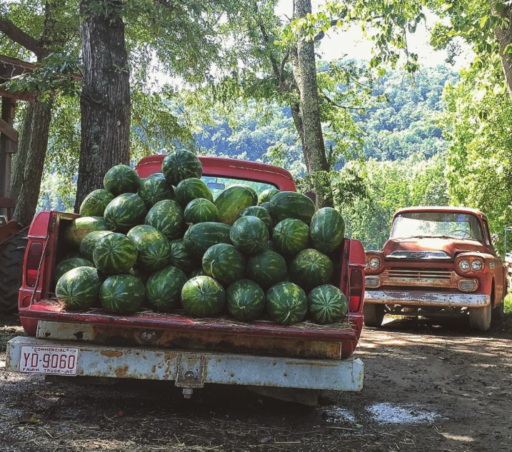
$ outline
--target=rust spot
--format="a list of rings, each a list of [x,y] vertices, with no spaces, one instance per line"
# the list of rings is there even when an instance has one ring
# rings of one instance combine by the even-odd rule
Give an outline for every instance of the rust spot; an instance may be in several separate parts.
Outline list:
[[[152,368],[151,372],[154,373],[156,373],[156,366],[155,364]]]
[[[121,378],[125,376],[129,368],[130,367],[126,366],[125,367],[117,369],[116,368],[115,374],[116,372],[117,377]]]
[[[165,354],[164,359],[165,361],[169,361],[175,359],[177,355],[177,353],[171,352]]]
[[[116,357],[116,358],[119,357],[123,356],[123,352],[119,351],[103,351],[102,350],[101,355],[113,358]]]
[[[230,377],[232,378],[236,375],[234,373],[230,373]]]

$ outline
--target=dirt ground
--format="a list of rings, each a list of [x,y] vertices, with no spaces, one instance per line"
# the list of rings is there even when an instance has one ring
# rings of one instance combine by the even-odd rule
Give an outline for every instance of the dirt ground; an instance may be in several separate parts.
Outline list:
[[[380,329],[365,329],[356,355],[365,362],[365,380],[363,392],[354,394],[328,394],[319,408],[309,408],[265,398],[242,388],[228,387],[208,387],[196,392],[191,401],[186,401],[172,384],[124,381],[110,386],[82,386],[45,382],[42,377],[6,373],[5,368],[5,342],[21,332],[14,318],[0,318],[0,443],[2,452],[27,451],[280,451],[507,451],[512,451],[512,328],[496,327],[486,334],[476,334],[469,331],[467,325],[453,322],[443,326],[408,320],[393,320]]]

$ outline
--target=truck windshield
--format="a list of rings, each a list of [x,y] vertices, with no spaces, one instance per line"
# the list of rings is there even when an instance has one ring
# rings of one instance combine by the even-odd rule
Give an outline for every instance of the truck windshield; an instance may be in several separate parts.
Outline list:
[[[210,189],[215,200],[221,192],[227,188],[234,185],[241,185],[249,187],[255,190],[258,195],[262,192],[269,189],[276,189],[275,186],[270,184],[261,182],[230,178],[223,178],[211,176],[203,176],[202,179]]]
[[[412,212],[397,215],[393,223],[391,230],[390,238],[447,238],[483,241],[483,236],[479,220],[474,215],[449,212]]]

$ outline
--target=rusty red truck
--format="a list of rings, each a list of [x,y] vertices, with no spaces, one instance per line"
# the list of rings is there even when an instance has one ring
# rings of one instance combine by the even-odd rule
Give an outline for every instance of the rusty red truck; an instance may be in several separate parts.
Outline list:
[[[481,211],[467,208],[443,207],[412,207],[399,210],[394,215],[389,238],[381,251],[367,251],[366,280],[366,291],[364,311],[365,325],[376,327],[381,326],[385,314],[420,316],[430,318],[449,315],[469,315],[470,326],[474,329],[484,331],[490,329],[492,318],[501,318],[507,289],[506,273],[502,262],[493,245],[487,218]]]
[[[356,240],[344,239],[337,263],[339,287],[348,298],[349,312],[344,323],[324,326],[306,322],[291,326],[282,326],[266,320],[245,324],[224,318],[195,319],[183,314],[158,313],[147,311],[128,316],[109,313],[99,308],[84,312],[68,312],[55,297],[54,271],[56,263],[68,251],[63,244],[63,233],[77,215],[52,211],[43,211],[36,216],[29,230],[23,273],[23,281],[19,296],[19,317],[28,337],[16,337],[7,344],[7,370],[69,376],[124,378],[173,381],[189,397],[194,389],[209,383],[241,385],[256,387],[358,391],[363,387],[363,362],[352,356],[358,342],[363,322],[364,278],[365,256],[363,246]],[[234,182],[238,184],[251,183],[252,188],[264,190],[270,187],[295,192],[295,185],[291,174],[283,169],[259,163],[202,156],[203,178],[214,189]],[[135,169],[142,178],[161,171],[163,156],[151,156],[141,160]]]

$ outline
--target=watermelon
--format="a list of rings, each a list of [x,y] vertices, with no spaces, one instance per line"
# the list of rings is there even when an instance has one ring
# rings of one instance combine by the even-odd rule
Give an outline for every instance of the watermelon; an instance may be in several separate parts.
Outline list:
[[[84,266],[75,268],[65,273],[58,281],[56,288],[56,295],[59,300],[63,301],[67,310],[85,310],[95,305],[98,299],[101,283],[96,269],[88,266]]]
[[[271,198],[276,194],[280,192],[280,190],[276,189],[268,189],[261,192],[258,197],[258,205],[262,205],[261,204],[270,202]]]
[[[74,219],[66,228],[63,234],[63,238],[67,245],[74,248],[79,248],[83,238],[91,232],[110,229],[107,225],[103,217],[82,217]]]
[[[265,292],[255,282],[245,279],[236,282],[229,286],[226,292],[226,300],[229,313],[238,320],[246,322],[251,322],[257,319],[263,311],[265,306]]]
[[[253,199],[253,205],[257,205],[258,201],[258,195],[255,189],[250,186],[246,185],[238,185],[247,189],[251,192]]]
[[[108,275],[112,275],[126,273],[131,269],[137,260],[137,248],[134,242],[123,234],[117,233],[112,233],[100,239],[95,248],[93,254],[93,260],[96,267],[102,272]]]
[[[55,283],[66,273],[73,269],[80,267],[90,267],[94,268],[94,264],[90,260],[82,258],[77,257],[73,258],[69,258],[62,261],[55,267],[54,278]]]
[[[308,295],[309,310],[314,321],[320,324],[331,324],[340,322],[346,315],[348,311],[348,303],[346,298],[342,291],[333,285],[328,284],[315,287]]]
[[[165,267],[169,264],[171,256],[171,249],[170,244],[166,237],[158,230],[148,225],[140,225],[135,227],[128,232],[127,237],[135,243],[138,252],[137,257],[137,263],[139,267],[143,268],[149,272],[153,272],[161,269]]]
[[[340,246],[344,239],[345,225],[343,218],[340,213],[333,208],[329,207],[324,207],[326,208],[319,209],[312,218],[310,228],[310,236],[314,248],[324,253],[331,253]]]
[[[91,192],[83,201],[80,207],[79,213],[81,217],[94,216],[103,217],[106,206],[114,199],[114,195],[110,191],[103,189],[98,189]]]
[[[162,164],[162,171],[169,184],[176,186],[183,180],[189,178],[201,178],[202,174],[202,164],[196,155],[189,151],[183,150],[177,150],[166,156]]]
[[[204,271],[202,267],[193,270],[188,274],[189,279],[191,279],[198,276],[208,276]]]
[[[270,204],[270,213],[277,222],[290,218],[298,219],[309,225],[310,222],[315,212],[315,204],[311,199],[304,195],[299,193],[288,191],[276,193],[271,199]]]
[[[309,228],[305,223],[300,220],[294,219],[285,219],[277,224],[273,232],[273,240],[276,250],[280,253],[289,257],[295,256],[297,254],[308,247],[309,241]]]
[[[93,252],[96,245],[100,239],[107,235],[112,234],[112,231],[93,231],[86,235],[82,241],[80,245],[80,251],[85,258],[86,259],[92,262],[93,258]]]
[[[103,184],[106,190],[110,191],[113,195],[117,196],[126,193],[136,194],[140,185],[140,178],[136,171],[125,165],[116,165],[107,172],[104,177]]]
[[[245,216],[238,219],[231,228],[230,235],[230,239],[237,249],[246,254],[256,254],[264,250],[269,239],[269,233],[267,227],[259,218],[252,216]]]
[[[196,259],[194,259],[191,253],[187,249],[184,244],[183,239],[178,239],[170,242],[171,250],[171,255],[170,264],[188,274],[191,271],[196,267]]]
[[[274,251],[275,251],[275,247],[273,242],[271,241],[273,240],[269,240],[266,245],[264,251],[269,251],[267,250]]]
[[[219,218],[221,222],[231,225],[237,220],[241,212],[248,207],[252,206],[255,204],[252,192],[244,186],[231,186],[223,191],[217,198],[215,202],[219,212]]]
[[[136,225],[143,223],[147,212],[144,201],[137,194],[129,193],[125,193],[117,197],[109,203],[105,210],[105,222],[109,230],[110,229],[119,232],[126,232]]]
[[[147,284],[146,283],[150,275],[146,272],[136,265],[130,269],[128,273],[133,276],[137,277],[143,284]]]
[[[186,207],[192,200],[197,199],[206,199],[213,202],[213,196],[211,192],[204,182],[200,179],[196,178],[189,178],[184,180],[179,183],[175,190],[176,197],[181,206]]]
[[[221,243],[231,244],[229,236],[231,227],[228,225],[222,223],[210,222],[205,222],[193,225],[188,229],[183,238],[186,249],[197,259],[201,259],[206,251],[212,246]]]
[[[221,284],[214,279],[208,276],[198,276],[189,280],[183,287],[181,295],[182,304],[187,313],[196,317],[213,317],[219,314],[223,309],[225,302],[225,291]]]
[[[259,206],[252,206],[245,209],[240,213],[240,217],[247,216],[254,216],[258,218],[263,221],[269,231],[271,231],[273,224],[272,219],[268,210],[263,207]]]
[[[315,249],[307,249],[300,252],[292,262],[290,268],[290,277],[291,281],[297,284],[305,290],[308,291],[318,286],[326,284],[331,280],[333,273],[333,264],[330,258]]]
[[[162,173],[154,173],[147,177],[148,178],[141,179],[140,187],[138,193],[143,200],[148,210],[158,202],[164,200],[169,200],[174,199],[175,196],[173,188],[167,182]]]
[[[122,314],[131,314],[136,312],[143,304],[145,297],[145,288],[143,283],[135,276],[125,274],[112,276],[106,279],[102,285],[99,293],[101,304],[105,310],[115,313]]]
[[[176,202],[172,200],[164,200],[158,202],[151,208],[146,217],[145,224],[153,227],[158,230],[169,240],[175,239],[181,236],[184,226],[183,215],[183,211],[180,205]]]
[[[267,289],[276,284],[285,280],[287,276],[287,267],[285,259],[280,255],[273,251],[265,251],[252,257],[248,260],[247,267],[247,277],[255,282],[265,289]]]
[[[212,277],[224,284],[230,284],[238,280],[243,278],[245,271],[245,258],[234,246],[224,243],[220,243],[209,248],[204,255],[202,261],[203,270],[207,275]]]
[[[195,224],[205,222],[215,222],[219,221],[219,215],[217,207],[212,202],[207,199],[202,198],[198,198],[191,201],[186,207],[184,211],[184,216],[186,224]]]
[[[269,202],[265,202],[259,205],[259,207],[261,207],[268,211],[270,215],[270,204]]]
[[[154,310],[159,311],[167,312],[173,309],[180,307],[181,291],[187,280],[186,274],[174,266],[168,266],[150,275],[146,285],[146,297],[149,304]]]
[[[307,296],[303,290],[297,285],[290,282],[282,282],[270,288],[266,295],[267,311],[273,320],[278,323],[286,325],[297,323],[303,320],[307,312],[308,306]]]

